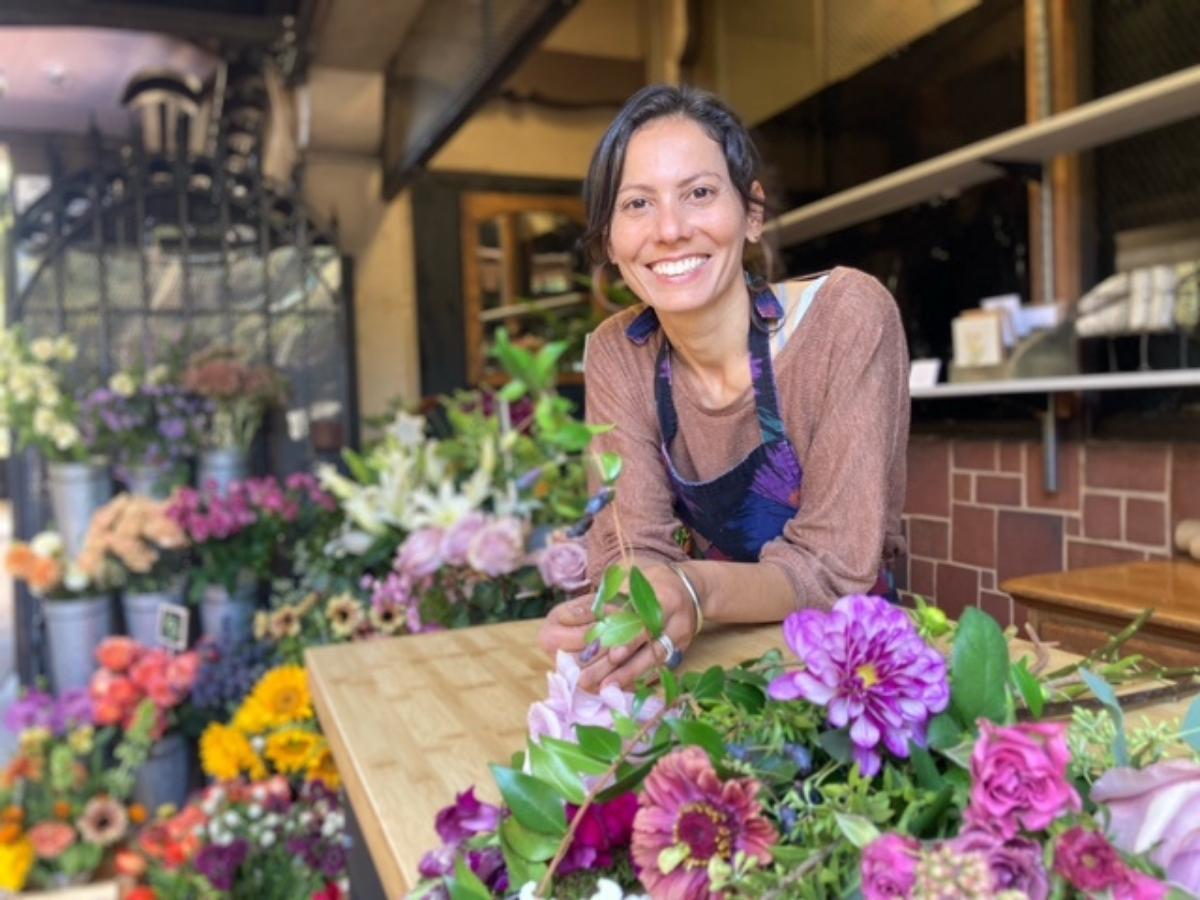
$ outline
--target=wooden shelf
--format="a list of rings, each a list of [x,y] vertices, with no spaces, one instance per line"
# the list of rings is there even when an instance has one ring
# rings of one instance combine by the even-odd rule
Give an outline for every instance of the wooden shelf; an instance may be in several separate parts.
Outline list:
[[[1041,164],[1057,156],[1075,153],[1179,121],[1200,114],[1200,64],[1096,100],[1051,117],[1003,133],[785,213],[768,224],[767,230],[782,247],[868,221],[935,197],[953,193],[1004,176],[1004,164]]]
[[[911,399],[932,399],[981,396],[1146,389],[1200,386],[1200,368],[1180,369],[1122,373],[1114,373],[940,384],[930,387],[913,389],[910,393]]]
[[[580,292],[573,292],[487,309],[479,313],[479,319],[484,322],[490,322],[531,315],[590,302],[591,298],[589,294]]]

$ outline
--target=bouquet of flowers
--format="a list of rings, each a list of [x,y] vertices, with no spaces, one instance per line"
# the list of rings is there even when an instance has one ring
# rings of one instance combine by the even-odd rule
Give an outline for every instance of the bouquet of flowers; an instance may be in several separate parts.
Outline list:
[[[35,447],[49,461],[83,461],[88,453],[78,428],[75,398],[64,387],[64,374],[57,366],[72,362],[78,354],[74,343],[65,336],[54,338],[43,337],[27,342],[19,330],[0,327],[0,458],[7,458],[11,454],[14,432],[18,449],[28,446]]]
[[[200,659],[200,668],[191,694],[191,704],[205,725],[218,721],[225,722],[234,714],[241,703],[271,666],[275,656],[274,649],[269,643],[259,640],[239,640],[224,638],[218,641],[202,641],[197,648]]]
[[[154,715],[152,736],[157,740],[177,725],[181,707],[187,699],[196,680],[200,660],[197,651],[173,654],[163,648],[149,648],[127,637],[107,637],[95,651],[99,667],[92,676],[89,689],[96,724],[127,729],[133,726],[144,703],[149,700]]]
[[[340,787],[340,779],[327,743],[315,721],[306,673],[302,666],[284,665],[269,670],[240,705],[229,724],[214,722],[206,728],[200,739],[201,763],[206,774],[222,782],[234,781],[242,777],[260,781],[270,774],[279,774],[298,782],[320,782],[333,791]]]
[[[208,445],[215,448],[248,448],[267,409],[286,400],[286,381],[276,372],[267,366],[251,366],[239,361],[233,351],[226,349],[213,349],[196,355],[189,362],[183,376],[183,387],[210,402],[211,410],[206,437]]]
[[[105,588],[102,583],[93,581],[77,561],[66,559],[64,545],[60,535],[53,531],[43,531],[27,542],[15,542],[5,556],[5,567],[13,577],[26,582],[33,593],[48,600],[64,600],[87,596]]]
[[[19,749],[0,777],[0,888],[16,892],[28,887],[47,888],[88,881],[111,860],[129,834],[130,826],[145,820],[145,810],[126,804],[136,772],[149,754],[154,716],[148,704],[136,712],[127,730],[119,736],[114,729],[94,730],[91,706],[87,692],[70,692],[57,699],[33,690],[15,703],[4,716],[7,727],[19,733]]]
[[[179,581],[184,574],[188,543],[184,532],[175,519],[168,515],[168,503],[145,497],[120,493],[93,514],[78,562],[80,569],[94,583],[124,588],[136,593],[152,592]]]
[[[140,860],[125,860],[126,871],[144,878],[159,900],[188,900],[231,896],[283,900],[310,898],[340,900],[349,896],[345,818],[338,796],[319,782],[307,782],[294,789],[285,777],[275,776],[251,783],[237,781],[208,787],[182,811],[143,830],[137,841]]]
[[[740,666],[678,676],[663,668],[659,689],[580,691],[572,658],[561,654],[548,700],[531,709],[529,744],[511,767],[492,766],[505,809],[486,807],[463,795],[437,817],[443,845],[423,859],[420,896],[621,897],[627,890],[661,897],[1033,898],[1066,897],[1159,898],[1200,891],[1200,700],[1179,727],[1128,736],[1116,695],[1106,680],[1137,669],[1138,659],[1108,659],[1118,645],[1050,673],[1032,655],[1011,663],[1009,642],[993,619],[970,607],[948,638],[945,616],[928,609],[904,610],[876,597],[850,596],[828,611],[804,610],[786,619],[782,634],[792,659],[776,650]],[[597,594],[595,637],[608,647],[625,642],[631,633],[661,634],[662,615],[648,583],[636,572],[613,568]],[[1075,700],[1088,691],[1111,722],[1103,756],[1092,758],[1099,726],[1078,713],[1073,724],[1046,718],[1059,700]]]

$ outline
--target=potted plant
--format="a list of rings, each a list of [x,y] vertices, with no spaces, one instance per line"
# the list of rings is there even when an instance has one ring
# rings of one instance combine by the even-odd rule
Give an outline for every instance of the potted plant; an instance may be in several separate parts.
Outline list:
[[[96,725],[129,729],[136,724],[141,704],[148,700],[153,707],[152,745],[145,763],[138,769],[133,796],[148,809],[155,809],[164,804],[181,805],[186,798],[189,784],[189,753],[180,728],[180,709],[190,695],[201,662],[197,651],[174,654],[162,648],[145,646],[130,637],[108,637],[95,651],[99,665],[90,682],[89,689]]]
[[[86,691],[70,691],[57,698],[34,690],[15,702],[5,715],[5,725],[19,735],[19,749],[0,777],[0,890],[18,892],[27,888],[49,890],[87,883],[107,869],[130,835],[131,827],[146,819],[145,807],[128,804],[136,770],[143,764],[149,749],[154,718],[150,703],[133,713],[129,727],[122,732],[112,728],[94,728],[92,707]]]
[[[111,496],[111,483],[104,461],[90,457],[90,450],[77,426],[78,407],[74,397],[65,388],[63,367],[75,359],[77,351],[73,342],[65,336],[27,341],[19,329],[0,329],[0,457],[8,457],[15,444],[16,449],[35,448],[46,463],[54,517],[67,549],[67,555],[73,557],[81,548],[91,514]]]
[[[40,608],[45,618],[48,643],[48,664],[51,683],[59,692],[86,686],[93,670],[92,655],[96,646],[113,631],[112,602],[106,585],[91,580],[76,561],[67,556],[63,540],[55,531],[39,533],[28,543],[16,542],[6,554],[6,568],[16,578],[26,582],[31,590],[41,601]]]
[[[142,644],[156,643],[159,606],[170,603],[183,604],[188,543],[182,528],[167,513],[167,502],[131,494],[121,494],[95,512],[78,563],[84,574],[92,581],[122,588],[126,628],[129,635]]]
[[[197,479],[201,488],[213,482],[218,493],[223,493],[231,483],[244,479],[248,473],[247,451],[267,409],[284,401],[286,394],[286,383],[278,373],[266,366],[251,366],[239,360],[231,349],[217,348],[200,353],[191,359],[183,377],[185,389],[209,401],[211,408]]]

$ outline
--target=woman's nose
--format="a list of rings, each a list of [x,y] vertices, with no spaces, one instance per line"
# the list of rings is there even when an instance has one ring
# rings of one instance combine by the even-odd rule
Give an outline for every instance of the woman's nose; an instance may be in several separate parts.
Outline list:
[[[675,204],[664,203],[660,205],[656,223],[657,227],[657,237],[660,243],[672,244],[689,237],[690,227],[685,211],[678,208]]]

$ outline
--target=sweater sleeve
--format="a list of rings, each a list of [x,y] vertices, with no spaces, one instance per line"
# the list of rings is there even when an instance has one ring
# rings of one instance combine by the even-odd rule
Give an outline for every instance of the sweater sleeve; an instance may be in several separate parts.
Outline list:
[[[598,453],[615,452],[624,460],[614,500],[598,517],[588,535],[588,567],[591,584],[596,585],[605,569],[622,558],[622,544],[632,556],[678,562],[686,557],[673,538],[681,523],[673,511],[673,500],[659,452],[660,436],[651,389],[652,365],[639,358],[642,353],[652,360],[651,346],[639,347],[628,343],[623,331],[628,318],[621,314],[604,322],[588,341],[585,364],[586,398],[586,420],[591,424],[612,424],[614,429],[592,440],[592,450]],[[588,477],[594,491],[597,483],[594,471]]]
[[[828,606],[841,596],[869,589],[877,579],[883,550],[896,453],[906,446],[909,418],[907,347],[899,312],[889,292],[876,279],[854,272],[854,282],[838,295],[828,336],[827,352],[818,355],[815,367],[800,360],[787,374],[792,379],[820,379],[825,384],[809,446],[796,448],[804,465],[800,511],[786,524],[782,536],[764,546],[760,560],[781,567],[793,586],[797,607]],[[800,393],[780,381],[780,395],[784,402]]]

